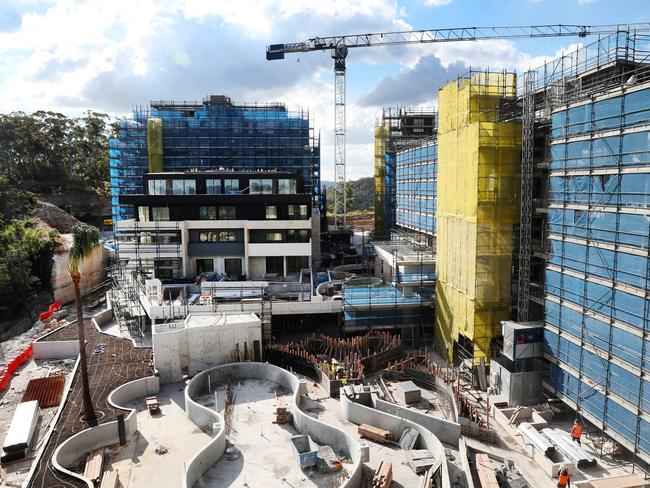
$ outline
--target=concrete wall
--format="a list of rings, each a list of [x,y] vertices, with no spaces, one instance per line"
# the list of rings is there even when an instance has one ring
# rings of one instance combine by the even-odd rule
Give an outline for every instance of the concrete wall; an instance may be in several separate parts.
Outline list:
[[[244,352],[244,342],[249,349],[253,348],[254,340],[262,344],[261,324],[259,319],[251,314],[250,320],[231,323],[217,323],[213,326],[200,326],[187,328],[182,324],[178,324],[176,329],[170,328],[170,324],[160,324],[155,326],[153,337],[154,365],[163,383],[182,381],[184,372],[192,376],[201,371],[220,365],[228,363],[232,360],[232,352],[238,343],[240,352]]]
[[[75,358],[79,353],[79,344],[77,340],[72,340],[70,341],[37,341],[33,342],[33,357],[38,360],[55,359],[62,359]]]
[[[452,422],[392,403],[382,400],[378,398],[374,398],[374,408],[381,411],[409,420],[424,427],[434,434],[440,441],[457,448],[460,436],[460,424]]]
[[[225,432],[223,418],[212,410],[198,404],[193,399],[201,390],[207,390],[208,380],[213,384],[224,382],[228,379],[261,379],[279,384],[292,392],[293,398],[288,407],[292,413],[294,427],[302,434],[309,434],[318,444],[328,444],[334,446],[352,460],[352,465],[348,471],[349,478],[340,485],[341,488],[358,488],[361,480],[361,463],[368,458],[362,459],[362,452],[358,442],[345,432],[309,416],[301,410],[301,396],[307,393],[307,384],[291,373],[279,367],[264,363],[247,362],[223,365],[202,372],[193,378],[188,384],[185,391],[186,412],[190,420],[207,432],[213,432],[214,440],[188,463],[183,488],[192,488],[201,476],[205,472],[219,460],[225,448]],[[214,423],[218,426],[213,429]]]
[[[378,410],[373,407],[356,402],[354,398],[350,398],[342,392],[340,401],[342,414],[345,419],[357,425],[366,424],[390,431],[394,439],[399,439],[403,431],[407,428],[412,428],[417,430],[420,435],[417,446],[420,449],[427,449],[433,456],[436,461],[436,470],[441,469],[442,484],[442,488],[450,488],[449,472],[444,447],[438,438],[426,428],[409,420]],[[370,399],[369,403],[372,404],[374,400]],[[368,401],[367,397],[361,401]]]
[[[114,444],[119,442],[118,421],[111,421],[98,426],[86,429],[76,434],[65,441],[56,449],[52,457],[52,463],[57,470],[82,481],[90,488],[94,488],[93,483],[82,475],[68,469],[83,456],[94,449]],[[126,408],[124,405],[134,399],[159,392],[159,381],[157,377],[145,377],[125,384],[112,391],[108,398],[109,404],[118,410],[123,410],[127,412],[125,422],[127,442],[131,439],[137,430],[137,418],[135,410]]]

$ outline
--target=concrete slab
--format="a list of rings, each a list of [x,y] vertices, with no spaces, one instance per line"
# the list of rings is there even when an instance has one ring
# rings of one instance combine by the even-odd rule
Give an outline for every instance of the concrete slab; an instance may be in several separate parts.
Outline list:
[[[151,416],[145,406],[144,398],[133,401],[128,406],[137,410],[138,433],[128,445],[121,448],[117,448],[111,458],[109,469],[118,471],[122,488],[152,486],[181,486],[184,473],[184,465],[210,441],[210,437],[195,426],[186,416],[184,409],[184,383],[162,385],[158,396],[162,413]],[[166,454],[157,454],[156,449],[160,447],[167,449]]]
[[[197,485],[206,488],[231,486],[270,487],[282,486],[298,488],[316,487],[321,488],[336,488],[345,479],[346,466],[351,460],[343,458],[343,471],[338,473],[322,474],[310,468],[301,471],[298,458],[289,438],[299,433],[289,424],[280,425],[274,424],[276,397],[287,396],[288,392],[275,383],[262,380],[248,380],[232,384],[232,392],[234,396],[234,406],[230,412],[224,412],[225,384],[216,386],[217,405],[223,415],[231,421],[226,435],[230,444],[221,460],[208,470]],[[198,399],[203,405],[215,407],[214,393]]]
[[[420,388],[415,385],[412,381],[403,381],[395,384],[395,390],[396,396],[399,401],[404,404],[409,404],[419,402],[421,399],[421,392]]]

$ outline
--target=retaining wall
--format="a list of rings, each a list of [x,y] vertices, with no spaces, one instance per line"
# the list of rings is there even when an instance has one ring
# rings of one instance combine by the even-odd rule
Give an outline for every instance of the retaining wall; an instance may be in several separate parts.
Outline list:
[[[267,363],[245,362],[218,366],[200,373],[189,382],[185,391],[186,412],[189,419],[206,432],[213,432],[214,440],[188,463],[183,488],[192,488],[202,475],[219,460],[225,448],[225,431],[223,417],[214,411],[202,406],[193,400],[200,391],[207,390],[208,380],[213,384],[223,383],[228,379],[259,379],[274,382],[288,389],[294,396],[287,406],[292,413],[294,427],[302,434],[309,434],[316,443],[333,445],[352,460],[352,465],[348,470],[349,478],[339,486],[343,488],[358,488],[361,480],[361,463],[368,459],[363,459],[358,441],[339,429],[311,417],[301,410],[302,395],[307,394],[307,383],[282,368]],[[217,428],[213,430],[213,424],[217,424]]]
[[[457,448],[460,436],[460,424],[452,422],[408,408],[373,397],[375,409],[409,420],[424,427],[434,434],[439,440]]]
[[[77,357],[79,353],[79,344],[77,340],[63,341],[39,341],[37,340],[33,342],[33,355],[34,359],[69,359]]]
[[[82,481],[90,488],[94,488],[93,483],[79,473],[74,472],[66,468],[71,466],[85,454],[95,449],[119,443],[118,421],[111,421],[98,426],[86,429],[76,434],[65,441],[56,449],[52,457],[52,463],[57,470]],[[157,377],[153,376],[138,379],[125,384],[112,391],[107,400],[112,407],[128,412],[125,418],[125,426],[127,441],[131,439],[137,429],[137,420],[136,411],[123,406],[132,400],[159,392],[159,381]]]

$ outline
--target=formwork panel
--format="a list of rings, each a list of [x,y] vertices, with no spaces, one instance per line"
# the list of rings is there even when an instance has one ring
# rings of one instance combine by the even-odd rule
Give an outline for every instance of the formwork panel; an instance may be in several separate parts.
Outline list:
[[[511,278],[513,247],[513,228],[519,221],[519,207],[521,123],[513,121],[502,121],[500,112],[503,99],[515,96],[516,79],[513,73],[475,73],[446,85],[439,92],[437,248],[436,319],[437,346],[449,356],[453,355],[453,346],[461,335],[473,343],[472,359],[475,365],[483,358],[489,359],[492,340],[499,333],[499,322],[511,316]]]

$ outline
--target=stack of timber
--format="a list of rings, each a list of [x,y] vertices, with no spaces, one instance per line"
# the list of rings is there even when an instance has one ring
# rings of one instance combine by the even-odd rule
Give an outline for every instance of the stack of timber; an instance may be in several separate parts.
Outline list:
[[[284,424],[291,423],[292,419],[292,415],[290,411],[288,411],[286,405],[286,401],[282,397],[278,398],[277,397],[276,410],[275,412],[276,418],[273,422],[275,424]]]
[[[433,467],[427,471],[427,473],[419,478],[419,483],[418,488],[433,488],[433,486],[434,476],[435,472]]]
[[[381,461],[375,474],[372,480],[371,488],[389,488],[392,483],[393,474],[392,469],[392,463],[388,463]]]
[[[365,438],[381,443],[389,443],[391,440],[391,434],[389,431],[377,428],[367,424],[363,424],[358,427],[358,433],[361,437]]]
[[[84,477],[90,480],[97,486],[99,482],[102,477],[103,470],[104,456],[104,448],[100,448],[92,451],[88,454],[85,465],[84,472]]]

